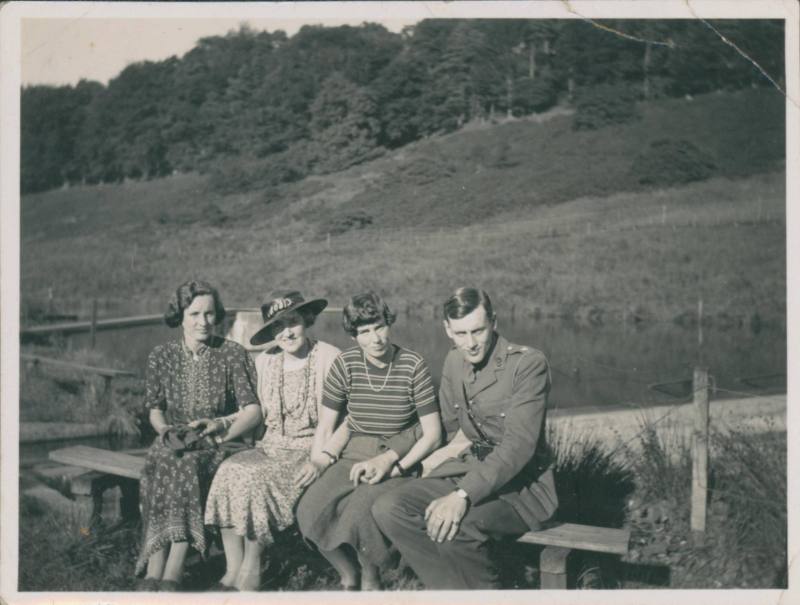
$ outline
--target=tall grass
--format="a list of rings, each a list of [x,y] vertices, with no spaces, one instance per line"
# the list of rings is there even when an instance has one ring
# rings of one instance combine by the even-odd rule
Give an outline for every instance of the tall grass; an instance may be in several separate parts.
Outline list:
[[[636,496],[630,506],[630,522],[633,526],[635,537],[643,543],[653,544],[661,539],[664,560],[659,563],[671,565],[673,587],[719,588],[747,587],[772,588],[787,587],[787,499],[786,432],[754,434],[734,429],[723,432],[712,430],[707,522],[704,543],[693,548],[689,521],[692,471],[690,450],[687,445],[676,450],[662,434],[647,425],[641,435],[639,454],[629,451],[637,484]]]

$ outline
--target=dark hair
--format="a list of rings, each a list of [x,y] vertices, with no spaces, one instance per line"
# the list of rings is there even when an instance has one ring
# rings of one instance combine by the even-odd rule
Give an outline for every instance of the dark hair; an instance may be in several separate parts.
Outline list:
[[[495,317],[491,301],[487,293],[483,290],[475,288],[465,287],[457,289],[445,302],[443,306],[444,316],[447,319],[459,319],[464,317],[472,312],[480,306],[483,306],[490,321],[494,319]]]
[[[394,324],[396,316],[377,293],[370,291],[352,297],[343,309],[343,329],[352,336],[356,336],[358,327],[384,321],[387,326]]]
[[[217,289],[212,286],[207,282],[199,280],[190,280],[180,285],[173,294],[168,303],[167,309],[164,315],[164,320],[167,325],[173,328],[182,325],[184,311],[193,301],[196,297],[204,295],[212,295],[215,309],[215,314],[214,325],[219,324],[225,316],[226,312]]]

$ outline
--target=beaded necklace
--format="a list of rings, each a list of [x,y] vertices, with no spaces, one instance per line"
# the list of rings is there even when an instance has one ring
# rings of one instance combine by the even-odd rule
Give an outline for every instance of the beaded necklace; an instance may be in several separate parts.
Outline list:
[[[301,390],[293,405],[290,405],[284,394],[284,368],[285,352],[282,351],[279,364],[278,383],[279,406],[283,417],[289,416],[293,418],[297,418],[298,412],[302,412],[310,389],[316,349],[316,341],[308,341],[309,350],[306,361],[302,386]]]
[[[389,362],[388,370],[382,385],[377,389],[373,386],[369,372],[369,363],[366,358],[366,353],[364,353],[363,358],[365,367],[365,371],[367,379],[369,386],[373,392],[379,393],[383,391],[387,384],[391,373],[393,363],[393,359]]]

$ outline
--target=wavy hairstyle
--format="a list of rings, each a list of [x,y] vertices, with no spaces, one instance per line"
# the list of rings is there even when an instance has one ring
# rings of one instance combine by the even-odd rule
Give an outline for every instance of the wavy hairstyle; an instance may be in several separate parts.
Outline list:
[[[342,325],[345,331],[352,336],[356,337],[358,327],[375,323],[382,322],[389,326],[395,322],[396,315],[379,295],[372,291],[353,296],[343,309]]]
[[[218,290],[212,286],[207,282],[199,280],[190,280],[180,285],[173,294],[168,302],[167,309],[164,314],[164,320],[167,325],[172,328],[178,327],[182,324],[184,311],[193,301],[197,296],[210,295],[213,297],[215,312],[214,324],[217,325],[224,319],[226,312],[219,294]]]

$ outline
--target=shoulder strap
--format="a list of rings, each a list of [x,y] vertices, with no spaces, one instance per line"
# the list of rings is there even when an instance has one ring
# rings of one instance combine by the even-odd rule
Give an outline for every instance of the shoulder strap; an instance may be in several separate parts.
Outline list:
[[[496,445],[481,429],[476,422],[472,412],[471,407],[464,382],[461,382],[465,408],[469,420],[473,428],[484,443],[492,446]]]

